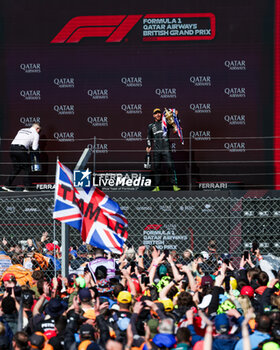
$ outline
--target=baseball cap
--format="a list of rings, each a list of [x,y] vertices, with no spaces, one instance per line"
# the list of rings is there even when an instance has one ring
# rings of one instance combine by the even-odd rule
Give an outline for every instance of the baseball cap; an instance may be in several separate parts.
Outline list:
[[[167,267],[164,265],[160,265],[158,271],[158,273],[160,277],[161,279],[161,277],[166,275],[167,271]]]
[[[156,108],[153,110],[153,114],[155,114],[159,112],[160,114],[161,112],[160,108]]]
[[[233,277],[231,275],[230,280],[230,284],[232,289],[235,290],[236,290],[238,285],[237,284],[237,280]]]
[[[208,295],[204,296],[202,301],[199,305],[198,303],[198,308],[203,309],[207,308],[209,306],[212,299],[212,294],[206,294]]]
[[[65,305],[62,301],[61,299],[53,298],[48,302],[48,303],[45,309],[45,313],[46,313],[51,316],[51,317],[56,318],[63,314],[64,311],[66,310]]]
[[[60,252],[60,247],[59,246],[54,244],[55,243],[47,243],[46,245],[46,249],[49,251],[53,251],[54,249],[58,249]]]
[[[23,302],[27,304],[31,304],[32,305],[34,301],[34,299],[32,293],[29,291],[27,290],[22,292],[22,296]]]
[[[131,303],[132,299],[131,293],[130,293],[127,291],[122,291],[118,294],[117,301],[120,303],[126,304]]]
[[[254,289],[250,286],[249,285],[242,287],[242,288],[240,292],[241,295],[246,295],[250,298],[253,298],[254,294]]]
[[[174,307],[173,304],[172,300],[170,299],[163,299],[165,300],[161,300],[161,302],[164,306],[164,310],[167,311],[172,311]]]
[[[212,286],[214,285],[214,281],[211,277],[210,275],[205,275],[207,276],[203,276],[201,280],[201,284],[202,288],[204,286]]]
[[[229,329],[229,320],[227,316],[227,314],[223,313],[218,315],[215,318],[215,324],[216,332],[220,333],[224,333],[228,331]]]
[[[5,281],[15,281],[16,279],[15,275],[11,273],[7,273],[3,275],[2,280]]]
[[[93,309],[89,309],[85,311],[83,315],[84,318],[95,320],[96,318],[95,310]]]
[[[43,333],[39,332],[36,332],[32,334],[29,339],[31,347],[32,348],[38,349],[42,349],[47,338]]]
[[[90,339],[94,339],[94,329],[92,325],[88,324],[83,324],[80,328],[80,337],[83,338]]]
[[[262,348],[264,350],[276,350],[280,349],[279,343],[278,345],[276,342],[270,341],[266,343],[265,343]]]
[[[92,296],[90,291],[89,288],[84,288],[79,290],[78,295],[80,299],[82,302],[89,301],[92,299]]]
[[[209,253],[205,251],[202,251],[201,254],[204,259],[207,260],[209,259]]]

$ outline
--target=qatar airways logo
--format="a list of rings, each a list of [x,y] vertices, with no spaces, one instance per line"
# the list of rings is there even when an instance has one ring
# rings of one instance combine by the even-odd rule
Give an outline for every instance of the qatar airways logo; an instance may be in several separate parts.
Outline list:
[[[55,78],[53,82],[54,82],[54,84],[60,88],[73,88],[75,87],[74,78]]]
[[[158,88],[156,89],[155,90],[155,94],[159,96],[161,98],[165,98],[163,99],[170,98],[177,98],[176,92],[176,88]]]
[[[40,63],[21,63],[20,65],[20,69],[26,73],[41,73],[41,67]]]
[[[54,109],[55,113],[56,111],[58,115],[73,115],[75,114],[75,110],[74,105],[54,105],[53,109]]]
[[[190,78],[190,82],[195,86],[199,87],[204,86],[211,86],[211,76],[191,76]]]
[[[109,97],[108,89],[93,89],[95,90],[89,89],[87,93],[92,99],[97,100],[103,99],[107,99],[109,98],[108,95]]]
[[[133,114],[142,114],[142,104],[122,104],[121,106],[121,110],[125,112],[125,113],[130,115]]]
[[[87,118],[87,122],[94,127],[107,127],[108,125],[108,117],[102,116],[90,116]]]
[[[16,212],[16,208],[15,207],[11,205],[12,206],[7,206],[6,208],[6,212],[9,213],[15,213]]]
[[[203,114],[207,114],[211,113],[211,104],[209,103],[197,103],[195,104],[193,103],[189,105],[190,111],[191,109],[194,113]]]
[[[225,114],[224,119],[229,125],[246,125],[246,116],[244,115],[226,115]]]
[[[21,90],[20,92],[20,96],[24,98],[26,100],[41,100],[40,90]]]
[[[246,98],[246,89],[244,88],[225,88],[223,92],[231,98]]]
[[[109,153],[108,144],[106,143],[97,143],[96,145],[92,144],[88,144],[87,147],[88,148],[93,152],[100,154],[107,154]]]
[[[75,139],[74,132],[70,131],[72,132],[62,131],[64,132],[54,132],[54,134],[53,134],[55,139],[60,142],[74,142]]]
[[[127,87],[142,87],[142,77],[122,77],[121,79],[121,83]]]
[[[227,69],[230,70],[246,70],[246,61],[244,60],[226,60],[224,63],[225,67],[229,68]]]
[[[27,127],[29,127],[33,125],[35,123],[39,123],[40,125],[40,117],[20,117],[19,119],[20,123]]]
[[[245,142],[228,142],[224,143],[224,148],[230,152],[244,152],[246,151],[246,147]]]
[[[203,130],[200,130],[196,131],[191,131],[190,133],[190,137],[195,140],[198,141],[207,141],[211,140],[211,133],[208,129],[207,131]]]
[[[122,131],[121,133],[121,137],[126,141],[142,141],[142,135],[141,131]]]

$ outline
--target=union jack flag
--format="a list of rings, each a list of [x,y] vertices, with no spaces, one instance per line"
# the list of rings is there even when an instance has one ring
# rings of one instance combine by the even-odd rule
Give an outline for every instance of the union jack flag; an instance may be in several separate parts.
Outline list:
[[[68,224],[79,229],[82,237],[83,241],[91,245],[117,253],[122,253],[122,247],[126,240],[128,234],[126,229],[128,224],[127,220],[118,204],[111,199],[99,189],[93,186],[89,189],[79,188],[75,188],[73,184],[73,177],[72,172],[58,161],[57,166],[57,171],[55,191],[55,205],[53,217],[58,220]]]
[[[82,214],[75,199],[75,192],[78,191],[74,188],[73,181],[73,176],[72,172],[58,161],[56,169],[55,194],[55,203],[54,207],[53,218],[58,220],[80,230],[82,225]],[[70,190],[65,193],[65,189],[70,189]]]
[[[162,118],[162,124],[163,136],[165,137],[167,134],[167,123],[165,115],[165,113],[163,113]]]
[[[174,108],[169,108],[169,111],[172,111],[173,115],[173,118],[176,125],[178,137],[180,138],[182,144],[184,144],[183,134],[182,129],[180,125],[179,119],[177,117],[176,113],[176,109]],[[165,112],[163,112],[162,121],[162,125],[163,135],[166,136],[167,134],[167,124],[165,114]]]

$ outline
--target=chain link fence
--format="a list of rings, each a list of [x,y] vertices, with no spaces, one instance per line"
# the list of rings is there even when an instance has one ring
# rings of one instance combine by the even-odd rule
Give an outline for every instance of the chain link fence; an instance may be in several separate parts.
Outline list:
[[[224,194],[210,195],[204,194],[197,197],[193,191],[190,195],[181,193],[179,197],[174,194],[167,196],[157,196],[144,194],[145,197],[139,196],[137,192],[129,195],[124,194],[111,197],[119,203],[129,222],[128,233],[129,231],[128,245],[132,245],[136,248],[144,243],[147,247],[154,245],[161,249],[174,249],[181,253],[187,248],[192,250],[196,253],[206,250],[210,239],[216,239],[218,253],[230,252],[234,257],[240,256],[244,250],[249,249],[253,240],[258,240],[263,254],[272,253],[280,256],[280,198],[277,191],[271,191],[263,198],[247,198],[243,196],[236,196],[233,191]],[[23,251],[27,246],[27,240],[40,241],[43,232],[48,231],[49,239],[46,243],[56,241],[61,245],[61,227],[60,223],[52,219],[52,215],[54,200],[52,194],[41,195],[37,194],[33,196],[0,197],[0,204],[1,221],[0,228],[0,239],[5,238],[8,244],[3,250],[10,250],[18,244]],[[70,232],[70,246],[79,248],[82,244],[79,232],[71,227]]]

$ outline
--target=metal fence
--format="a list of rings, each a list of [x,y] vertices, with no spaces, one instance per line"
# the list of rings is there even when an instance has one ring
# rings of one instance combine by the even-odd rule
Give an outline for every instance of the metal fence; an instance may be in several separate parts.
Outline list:
[[[253,240],[258,240],[263,254],[272,253],[280,256],[280,198],[277,191],[272,191],[263,196],[252,197],[237,196],[233,192],[218,192],[210,195],[206,192],[197,196],[194,192],[190,193],[186,192],[179,195],[173,193],[169,195],[163,193],[159,195],[143,193],[141,197],[137,192],[112,196],[119,204],[127,218],[129,223],[129,233],[128,244],[137,247],[144,244],[148,247],[154,245],[161,249],[176,249],[180,254],[188,247],[196,253],[207,249],[208,243],[212,237],[216,240],[218,253],[230,252],[235,257],[240,256],[243,250],[249,248]],[[52,219],[52,214],[54,201],[53,194],[37,195],[0,197],[0,213],[1,218],[0,231],[0,239],[6,238],[10,247],[18,244],[24,249],[28,238],[39,241],[44,230],[50,234],[48,242],[57,241],[61,245],[61,228],[60,223]],[[70,232],[70,246],[79,247],[82,243],[79,232],[71,227]]]

